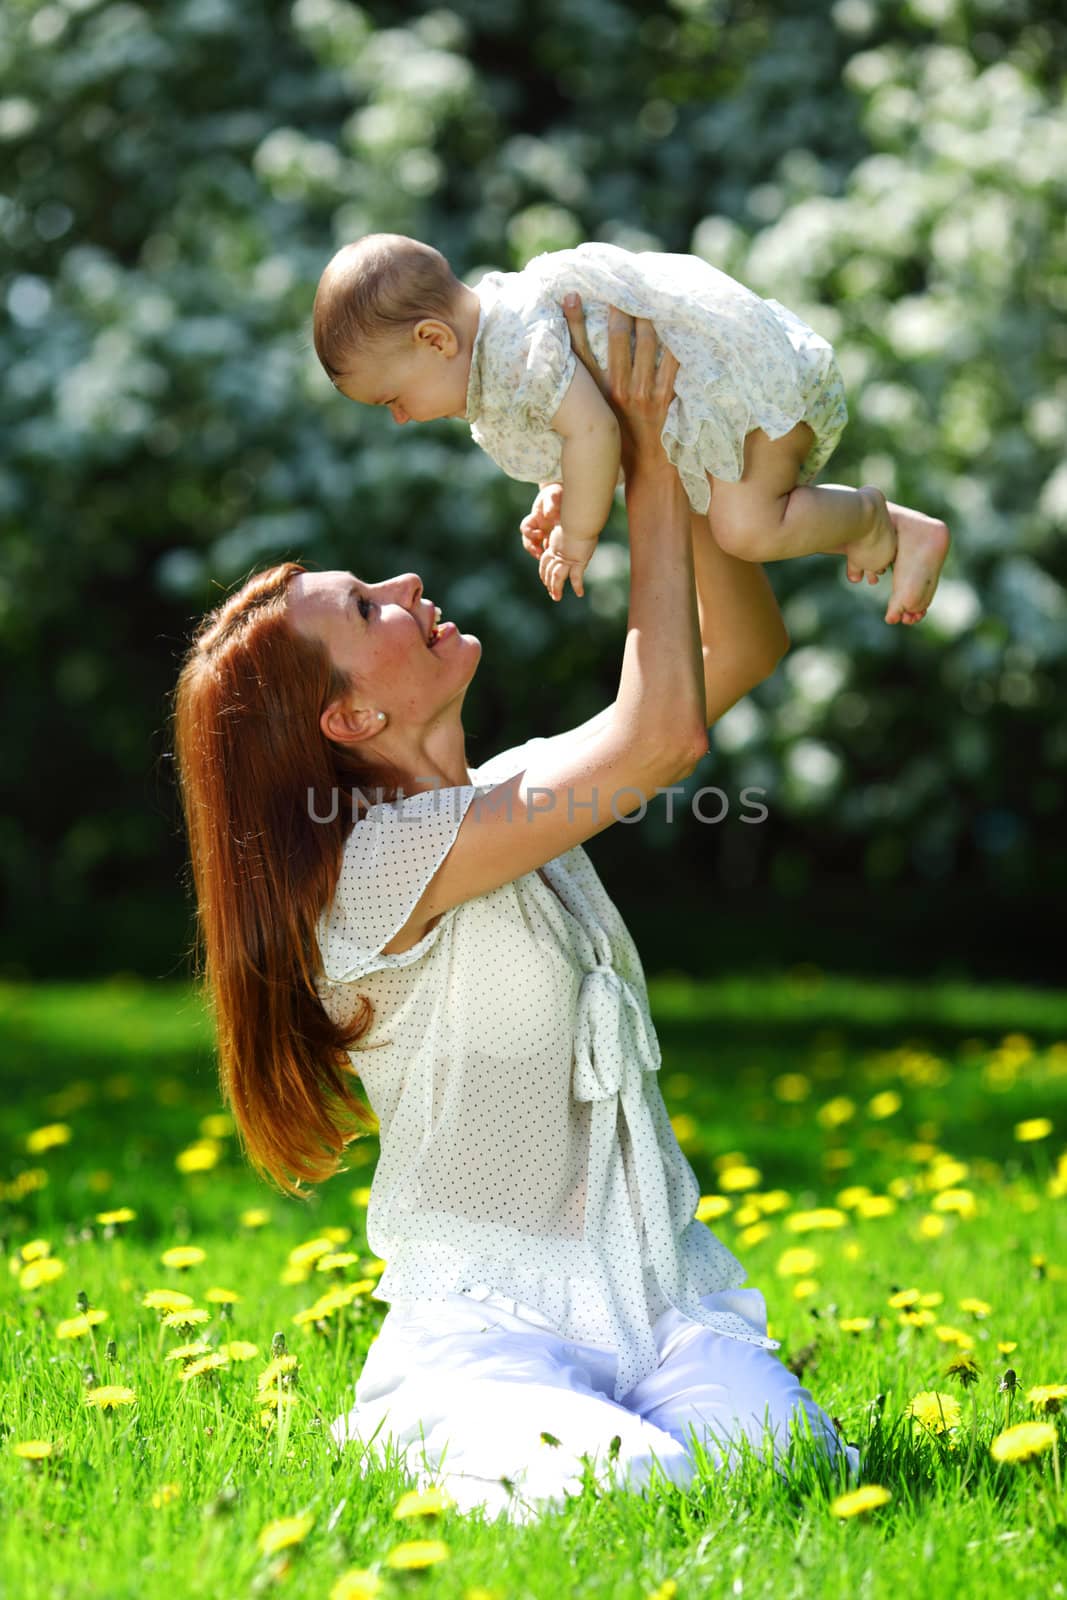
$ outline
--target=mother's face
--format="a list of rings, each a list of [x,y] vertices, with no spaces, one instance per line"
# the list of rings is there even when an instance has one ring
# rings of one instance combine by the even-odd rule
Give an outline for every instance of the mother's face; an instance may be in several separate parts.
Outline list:
[[[289,622],[300,632],[325,643],[336,666],[352,674],[357,686],[346,706],[331,707],[323,714],[323,729],[330,737],[344,741],[377,733],[381,725],[376,712],[384,711],[394,735],[406,728],[416,729],[438,720],[449,705],[458,706],[480,660],[481,644],[475,635],[461,633],[453,622],[442,620],[432,646],[435,604],[424,597],[418,574],[406,573],[378,583],[366,583],[347,571],[303,572],[291,578],[286,595]]]

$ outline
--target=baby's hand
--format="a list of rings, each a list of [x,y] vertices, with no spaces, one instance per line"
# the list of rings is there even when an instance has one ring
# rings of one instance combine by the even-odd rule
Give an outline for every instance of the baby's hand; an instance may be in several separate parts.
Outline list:
[[[554,600],[561,599],[565,583],[569,579],[576,595],[584,597],[583,574],[597,543],[597,539],[578,540],[566,538],[562,530],[557,526],[549,535],[547,544],[542,551],[539,562],[539,570],[542,581]]]
[[[545,549],[549,536],[559,525],[562,500],[562,484],[557,482],[545,485],[541,488],[529,512],[520,524],[523,546],[530,555],[539,560]]]

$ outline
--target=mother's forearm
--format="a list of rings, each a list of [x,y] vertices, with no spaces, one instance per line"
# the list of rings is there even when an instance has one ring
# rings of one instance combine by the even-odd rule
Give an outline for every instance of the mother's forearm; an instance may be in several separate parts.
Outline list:
[[[790,640],[773,590],[762,566],[725,553],[715,542],[705,516],[691,515],[692,551],[704,669],[707,727],[711,726],[728,708],[770,674],[789,648]]]
[[[707,749],[704,683],[687,499],[676,472],[663,455],[657,439],[652,461],[627,465],[626,494],[630,550],[630,593],[627,635],[614,713],[629,737],[692,753],[694,761]]]

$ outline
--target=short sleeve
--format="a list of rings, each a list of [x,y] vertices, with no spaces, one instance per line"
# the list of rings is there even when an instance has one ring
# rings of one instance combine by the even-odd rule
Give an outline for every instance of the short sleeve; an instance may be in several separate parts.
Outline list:
[[[503,782],[525,768],[529,758],[536,748],[546,743],[545,736],[535,736],[521,744],[511,747],[490,758],[479,766],[470,770],[472,778],[479,788],[496,785]]]
[[[547,316],[534,323],[526,353],[525,371],[513,399],[514,413],[520,425],[531,431],[541,431],[549,429],[575,375],[577,361],[572,349],[566,324],[562,316]]]
[[[403,926],[451,847],[477,790],[473,784],[420,792],[395,801],[375,804],[353,826],[344,844],[341,867],[333,900],[320,917],[317,932],[325,979],[334,982],[349,982],[386,967],[404,965],[419,959],[436,939],[449,913],[445,914],[419,943],[400,953],[386,954],[383,949]]]

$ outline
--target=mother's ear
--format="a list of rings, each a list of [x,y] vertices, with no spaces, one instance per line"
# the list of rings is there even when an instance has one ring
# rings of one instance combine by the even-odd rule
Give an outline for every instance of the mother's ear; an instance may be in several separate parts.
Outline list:
[[[327,738],[341,744],[355,744],[364,742],[383,730],[389,721],[385,712],[370,708],[347,707],[343,701],[337,700],[325,709],[320,718],[320,728]]]

